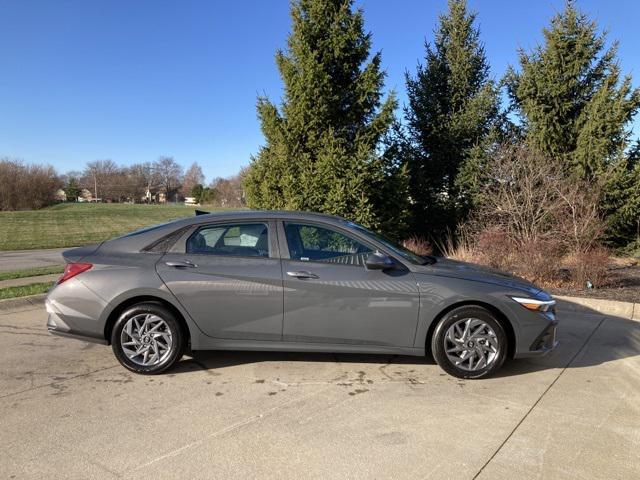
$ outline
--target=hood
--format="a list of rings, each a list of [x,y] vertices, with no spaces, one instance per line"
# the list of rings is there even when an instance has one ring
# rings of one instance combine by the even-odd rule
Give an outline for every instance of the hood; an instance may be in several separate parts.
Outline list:
[[[468,280],[492,284],[508,288],[517,289],[525,292],[532,296],[536,296],[543,291],[530,282],[521,278],[492,268],[470,263],[443,258],[438,258],[436,263],[425,267],[431,274]]]

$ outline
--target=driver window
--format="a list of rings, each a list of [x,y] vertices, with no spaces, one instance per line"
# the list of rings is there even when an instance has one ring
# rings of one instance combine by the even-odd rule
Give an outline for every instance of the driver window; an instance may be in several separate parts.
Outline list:
[[[368,255],[372,252],[370,248],[344,234],[327,228],[311,225],[285,222],[285,229],[290,255],[293,260],[335,263],[350,265],[358,265],[363,266]]]

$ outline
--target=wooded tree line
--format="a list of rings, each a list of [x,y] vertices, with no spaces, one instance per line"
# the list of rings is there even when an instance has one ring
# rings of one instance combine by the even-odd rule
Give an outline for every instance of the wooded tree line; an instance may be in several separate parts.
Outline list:
[[[50,166],[26,165],[18,161],[6,158],[0,158],[0,204],[0,211],[23,209],[25,204],[34,209],[41,208],[52,203],[56,191],[62,184],[54,169]]]
[[[195,161],[186,171],[173,157],[161,156],[157,161],[121,167],[111,160],[96,161],[88,163],[84,171],[79,173],[74,180],[79,186],[90,191],[94,197],[110,201],[158,202],[160,197],[165,202],[181,201],[186,197],[194,197],[197,203],[221,206],[240,207],[244,206],[240,174],[226,178],[216,177],[207,187],[201,166]],[[71,174],[67,174],[67,185],[72,179]],[[236,188],[229,188],[229,184]]]
[[[207,186],[201,166],[194,162],[186,171],[173,157],[161,156],[157,161],[122,166],[109,159],[89,162],[82,171],[73,171],[59,175],[52,166],[27,165],[20,161],[6,158],[0,160],[0,210],[21,210],[42,208],[61,200],[57,192],[63,189],[66,201],[91,200],[114,202],[152,203],[182,201],[186,197],[194,197],[197,203],[223,207],[244,207],[245,203],[241,178],[242,173],[225,178],[221,177],[214,178]]]
[[[501,79],[492,78],[475,13],[469,11],[464,0],[449,0],[447,11],[441,15],[432,39],[426,42],[424,60],[405,76],[408,101],[398,116],[396,94],[385,95],[381,52],[371,52],[371,34],[365,30],[363,9],[354,9],[352,0],[295,0],[291,7],[292,26],[286,49],[276,52],[276,63],[285,87],[280,105],[265,97],[258,97],[257,109],[265,141],[244,176],[248,203],[251,207],[309,210],[341,215],[402,240],[411,234],[426,237],[435,244],[460,241],[462,231],[475,238],[494,232],[512,242],[544,242],[557,233],[566,249],[589,250],[602,243],[616,247],[640,248],[640,142],[631,138],[631,120],[640,107],[640,89],[633,87],[631,77],[623,75],[617,53],[617,42],[608,43],[605,34],[570,0],[543,30],[543,42],[531,51],[519,50],[519,61]]]

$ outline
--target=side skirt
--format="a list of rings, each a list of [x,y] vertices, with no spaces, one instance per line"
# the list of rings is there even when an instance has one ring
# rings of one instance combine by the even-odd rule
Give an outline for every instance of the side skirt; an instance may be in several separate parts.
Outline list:
[[[405,347],[396,347],[371,345],[337,344],[266,341],[237,340],[205,338],[199,337],[197,343],[192,343],[192,350],[232,350],[255,351],[273,351],[306,352],[349,353],[386,354],[418,356],[425,356],[425,348]]]

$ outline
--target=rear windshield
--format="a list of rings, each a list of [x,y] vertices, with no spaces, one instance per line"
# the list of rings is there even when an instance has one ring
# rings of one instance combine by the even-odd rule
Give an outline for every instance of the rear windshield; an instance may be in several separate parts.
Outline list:
[[[175,222],[175,220],[147,227],[131,232],[121,236],[116,237],[113,239],[118,239],[131,237],[135,236],[156,230],[162,228]]]

